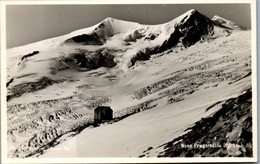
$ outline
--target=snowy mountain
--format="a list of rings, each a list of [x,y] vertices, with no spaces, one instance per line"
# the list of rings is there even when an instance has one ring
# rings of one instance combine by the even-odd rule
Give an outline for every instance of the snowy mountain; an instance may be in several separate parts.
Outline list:
[[[223,28],[223,25],[219,26],[212,21],[195,10],[190,10],[172,21],[161,25],[152,26],[142,25],[136,23],[124,21],[112,18],[108,18],[97,24],[89,28],[79,30],[64,36],[46,40],[18,48],[15,48],[8,50],[8,56],[12,62],[8,62],[7,72],[8,76],[8,81],[12,80],[16,84],[16,78],[22,79],[21,75],[26,75],[26,79],[33,75],[33,79],[39,78],[45,76],[49,76],[67,68],[81,70],[89,70],[104,66],[107,67],[112,67],[116,65],[124,69],[132,66],[136,61],[149,59],[150,55],[176,47],[181,48],[188,47],[205,38],[206,37],[218,37],[230,32],[230,28]],[[39,68],[34,71],[24,68],[28,65],[34,68]],[[39,53],[31,55],[34,51]],[[102,63],[104,59],[106,62]],[[42,72],[39,71],[41,68]]]
[[[191,10],[167,23],[156,25],[147,25],[110,18],[106,19],[91,27],[75,31],[62,36],[7,50],[7,81],[8,157],[23,157],[38,156],[43,153],[42,157],[58,157],[62,156],[71,157],[139,157],[147,148],[151,153],[144,156],[157,156],[163,151],[161,145],[183,134],[185,130],[200,119],[214,114],[230,98],[239,96],[251,87],[251,31],[242,28],[233,22],[216,16],[212,20],[195,10]],[[98,126],[93,125],[93,116],[95,108],[103,105],[110,106],[114,112],[112,121]],[[80,140],[81,144],[75,144]],[[211,106],[210,110],[206,110]]]

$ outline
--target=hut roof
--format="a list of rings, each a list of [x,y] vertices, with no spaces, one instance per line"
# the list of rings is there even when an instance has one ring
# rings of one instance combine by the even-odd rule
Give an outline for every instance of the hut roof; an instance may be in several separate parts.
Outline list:
[[[98,106],[95,110],[95,111],[98,110],[112,110],[110,106]]]

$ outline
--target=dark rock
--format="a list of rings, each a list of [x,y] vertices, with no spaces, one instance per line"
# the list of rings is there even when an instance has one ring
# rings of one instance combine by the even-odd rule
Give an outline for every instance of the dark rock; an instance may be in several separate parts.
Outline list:
[[[116,64],[114,61],[113,51],[106,49],[101,49],[99,50],[92,52],[84,50],[80,50],[77,52],[69,54],[69,55],[70,56],[61,58],[62,63],[60,64],[65,63],[65,65],[71,69],[75,69],[81,71],[86,71],[103,67],[111,68],[117,65]]]
[[[10,79],[6,84],[6,88],[7,87],[14,81],[14,78]]]
[[[252,108],[251,103],[248,103],[247,99],[251,99],[251,90],[248,90],[247,92],[241,95],[236,98],[232,98],[228,100],[223,104],[221,109],[215,113],[212,117],[204,118],[199,121],[195,123],[193,127],[189,128],[190,131],[182,136],[179,137],[170,142],[165,144],[165,151],[159,157],[192,157],[196,156],[213,157],[225,157],[229,156],[236,157],[252,157],[252,138],[252,121],[251,112]],[[190,149],[180,147],[181,143],[183,143],[187,145],[196,143],[197,144],[211,144],[214,142],[221,146],[212,147],[208,147],[201,149],[196,150],[192,148],[188,148]],[[231,144],[233,146],[228,147],[227,144]],[[236,118],[237,114],[241,115]],[[235,103],[240,102],[237,104]]]
[[[206,35],[212,35],[213,33],[214,24],[210,19],[203,15],[198,12],[199,11],[194,10],[189,18],[185,17],[180,23],[176,25],[175,30],[170,36],[168,40],[164,41],[162,45],[156,50],[156,53],[162,52],[177,46],[178,42],[179,43],[185,47],[189,47],[194,44],[198,41],[200,41],[203,36]]]
[[[38,80],[39,81],[33,82],[29,82],[16,85],[11,88],[11,92],[12,92],[11,94],[7,96],[7,100],[9,100],[15,97],[18,97],[25,93],[27,93],[40,90],[45,88],[57,82],[58,81],[55,81],[47,77],[43,77]]]
[[[21,61],[25,59],[26,58],[33,56],[40,53],[38,52],[40,51],[33,51],[33,52],[23,56],[21,59]]]
[[[65,43],[79,43],[87,45],[103,45],[104,42],[103,39],[98,37],[96,33],[92,33],[94,34],[84,34],[76,36],[66,40]]]

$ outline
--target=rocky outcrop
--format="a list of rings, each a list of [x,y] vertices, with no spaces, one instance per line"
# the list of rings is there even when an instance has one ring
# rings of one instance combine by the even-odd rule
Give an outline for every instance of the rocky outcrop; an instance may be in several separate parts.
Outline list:
[[[8,87],[14,80],[14,78],[11,79],[7,81],[9,82],[6,83],[6,87]]]
[[[104,39],[98,37],[96,33],[92,33],[94,34],[84,34],[73,37],[65,41],[65,43],[78,43],[86,45],[103,45],[104,43]]]
[[[210,19],[196,11],[197,10],[192,10],[190,14],[190,15],[185,16],[180,22],[175,25],[175,29],[174,31],[166,41],[164,41],[162,45],[158,48],[156,52],[162,52],[166,50],[170,49],[180,44],[181,46],[188,47],[194,44],[198,41],[201,40],[202,36],[207,35],[213,35],[214,24]]]
[[[165,144],[164,148],[165,150],[157,157],[252,157],[253,153],[252,144],[252,93],[251,89],[245,93],[241,95],[236,98],[229,99],[222,104],[222,108],[218,111],[211,117],[204,118],[194,124],[194,126],[188,129],[189,132],[175,139],[170,142]]]
[[[33,56],[40,53],[38,52],[40,51],[33,51],[33,52],[26,55],[22,56],[21,61],[29,57]]]
[[[11,88],[11,95],[10,93],[7,97],[7,101],[15,97],[18,97],[25,93],[37,91],[45,88],[53,84],[58,82],[59,81],[55,81],[47,77],[43,77],[38,80],[39,81],[33,82],[29,82],[16,85]]]
[[[114,60],[114,54],[113,56],[114,51],[113,50],[105,49],[100,49],[96,51],[90,51],[82,49],[77,49],[76,51],[67,55],[65,55],[57,59],[54,67],[52,67],[52,74],[54,74],[67,68],[74,70],[82,71],[86,71],[99,68],[102,67],[106,67],[111,68],[117,65],[116,64]]]
[[[149,60],[151,56],[156,48],[146,48],[143,50],[138,51],[135,55],[133,55],[128,66],[130,67],[134,65],[135,65],[136,62],[139,61]]]

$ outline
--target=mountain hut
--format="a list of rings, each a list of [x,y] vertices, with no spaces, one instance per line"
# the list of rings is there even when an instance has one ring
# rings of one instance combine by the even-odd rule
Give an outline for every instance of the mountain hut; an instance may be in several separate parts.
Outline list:
[[[113,119],[113,110],[108,106],[98,106],[94,111],[94,121],[95,123],[99,123],[109,121]]]

